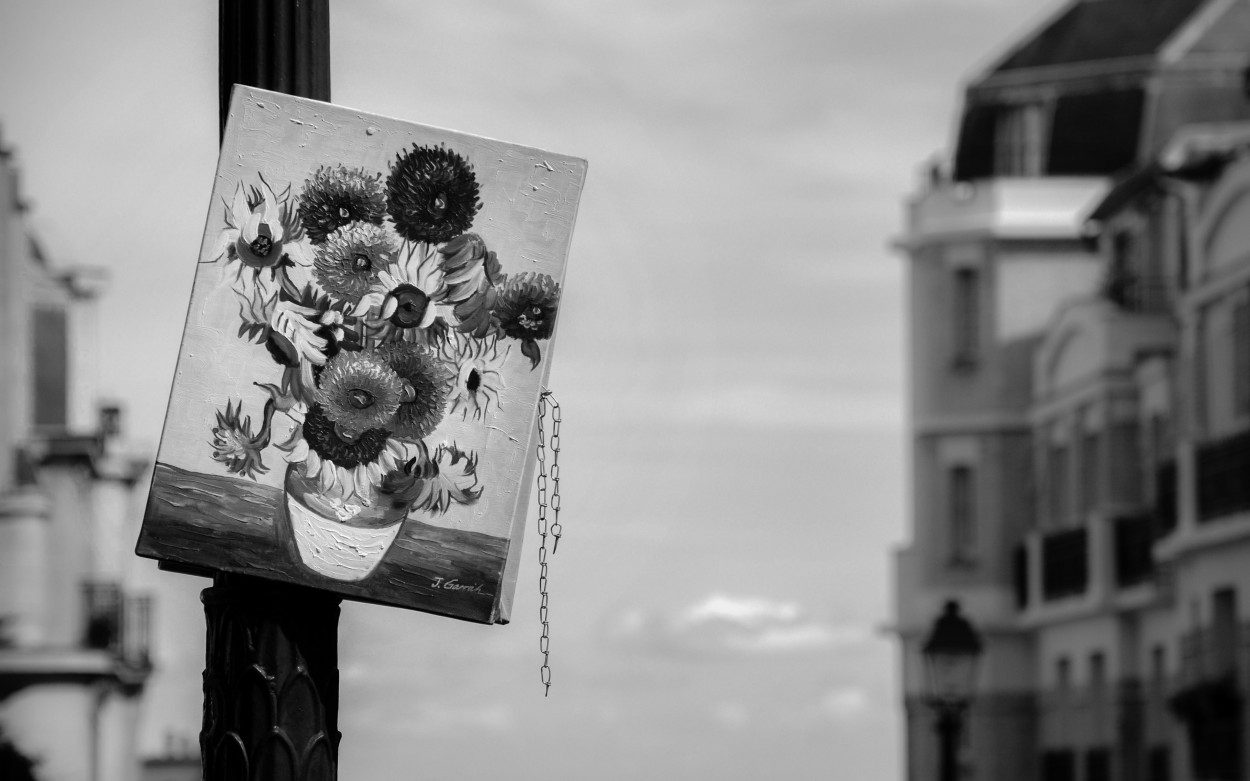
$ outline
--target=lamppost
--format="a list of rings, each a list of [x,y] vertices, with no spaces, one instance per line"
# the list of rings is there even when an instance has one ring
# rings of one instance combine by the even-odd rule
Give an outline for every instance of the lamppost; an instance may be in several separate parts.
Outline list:
[[[924,678],[927,702],[936,712],[940,752],[940,781],[958,781],[958,744],[966,711],[973,697],[976,680],[977,665],[982,651],[982,639],[972,625],[961,613],[957,601],[947,601],[942,613],[936,620],[922,650],[925,663]]]

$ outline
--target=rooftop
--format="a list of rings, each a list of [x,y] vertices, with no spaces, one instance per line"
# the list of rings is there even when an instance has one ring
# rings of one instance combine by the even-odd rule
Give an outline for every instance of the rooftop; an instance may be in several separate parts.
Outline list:
[[[995,68],[995,72],[1149,55],[1157,52],[1206,0],[1078,0],[1031,37],[1024,40]]]

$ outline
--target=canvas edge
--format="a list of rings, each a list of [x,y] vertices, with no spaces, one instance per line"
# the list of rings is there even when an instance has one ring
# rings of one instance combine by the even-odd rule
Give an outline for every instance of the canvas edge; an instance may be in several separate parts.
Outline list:
[[[243,93],[265,96],[269,96],[273,99],[295,100],[305,104],[318,105],[354,112],[362,118],[371,117],[404,124],[455,136],[466,140],[483,141],[515,148],[526,153],[536,154],[580,164],[579,199],[588,166],[587,160],[579,156],[556,152],[513,141],[508,141],[484,135],[399,118],[342,104],[317,100],[240,84],[234,84],[230,109],[230,116],[234,115],[237,101]],[[577,205],[575,204],[572,219],[576,219]]]
[[[524,547],[525,532],[529,516],[530,495],[534,486],[534,477],[537,467],[537,458],[527,459],[525,472],[514,508],[512,525],[508,536],[509,546],[501,576],[501,584],[511,584],[511,589],[501,589],[498,623],[510,623]],[[561,314],[565,308],[563,298],[566,291],[565,283],[572,254],[578,215],[584,193],[588,165],[585,160],[574,158],[580,165],[577,184],[577,198],[573,203],[570,218],[570,233],[559,281],[562,299],[548,346],[544,373],[540,381],[540,395],[545,390],[550,390],[549,382],[553,364],[556,339],[560,331]],[[538,416],[536,412],[527,441],[527,452],[532,452],[537,439]]]
[[[135,547],[135,555],[161,562],[167,561],[209,571],[217,571],[204,565],[172,559],[162,555],[153,547],[148,537],[149,509],[152,505],[157,476],[156,465],[160,463],[161,445],[164,443],[178,378],[184,361],[183,340],[191,323],[195,298],[196,287],[199,282],[199,267],[211,237],[212,214],[215,206],[216,184],[228,146],[233,154],[235,147],[232,142],[234,138],[229,132],[230,123],[236,115],[236,109],[242,99],[242,91],[236,83],[232,89],[227,125],[213,170],[208,203],[204,220],[204,230],[195,266],[191,270],[192,276],[174,370],[169,382],[169,391],[149,484],[148,499],[145,503],[143,517]]]

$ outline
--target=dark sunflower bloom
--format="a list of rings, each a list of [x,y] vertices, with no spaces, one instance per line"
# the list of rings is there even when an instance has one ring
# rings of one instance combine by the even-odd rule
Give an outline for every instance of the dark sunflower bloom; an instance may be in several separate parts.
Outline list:
[[[560,293],[560,287],[549,275],[532,272],[526,272],[511,277],[496,299],[494,314],[499,326],[507,336],[524,341],[550,338],[554,328]]]
[[[406,439],[421,439],[429,435],[442,420],[453,379],[451,370],[439,359],[425,350],[411,343],[402,342],[379,348],[378,354],[402,380],[408,381],[414,392],[413,400],[401,402],[391,427],[395,436]]]
[[[335,423],[337,433],[344,437],[353,438],[368,430],[386,428],[395,414],[404,395],[403,381],[388,365],[384,357],[372,351],[341,351],[335,358],[329,361],[318,379],[319,386],[314,395],[325,416]]]
[[[365,431],[352,440],[345,440],[335,432],[334,424],[325,414],[320,405],[314,404],[309,409],[303,425],[303,436],[309,446],[320,457],[346,469],[351,469],[361,464],[369,464],[377,460],[385,447],[390,434],[384,429],[373,429]]]
[[[321,166],[305,183],[299,206],[299,216],[305,231],[313,244],[323,243],[335,230],[354,222],[361,222],[381,225],[386,214],[386,202],[380,173],[371,174],[360,168],[346,168],[340,164],[334,167]]]
[[[479,187],[472,166],[459,154],[442,147],[429,147],[414,145],[411,149],[398,154],[386,182],[387,209],[399,233],[413,242],[442,243],[468,230],[482,205],[479,200]]]
[[[369,223],[353,223],[333,232],[315,252],[313,275],[326,291],[354,305],[367,293],[378,279],[380,273],[394,262],[396,249],[394,236],[387,228]]]
[[[553,333],[559,303],[560,287],[549,275],[532,272],[525,272],[508,279],[494,304],[493,317],[500,330],[507,336],[522,341],[522,354],[531,359],[532,368],[537,366],[541,356],[536,341],[548,339]]]

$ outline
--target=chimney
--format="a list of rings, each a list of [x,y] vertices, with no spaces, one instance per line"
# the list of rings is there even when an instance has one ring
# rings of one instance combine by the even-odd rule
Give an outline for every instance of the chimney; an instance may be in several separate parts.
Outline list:
[[[119,438],[122,432],[122,411],[119,405],[111,402],[100,406],[98,412],[98,426],[99,436],[107,442]]]

